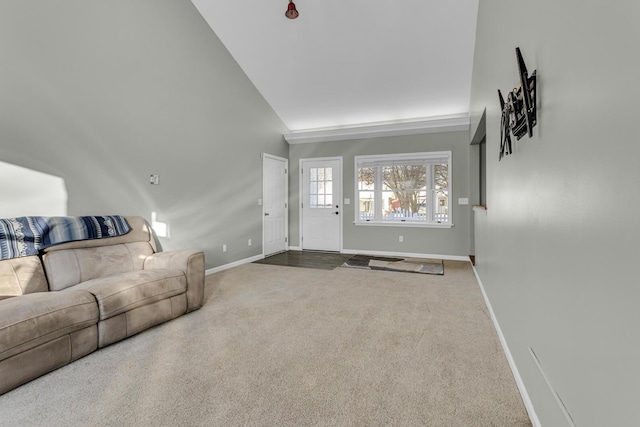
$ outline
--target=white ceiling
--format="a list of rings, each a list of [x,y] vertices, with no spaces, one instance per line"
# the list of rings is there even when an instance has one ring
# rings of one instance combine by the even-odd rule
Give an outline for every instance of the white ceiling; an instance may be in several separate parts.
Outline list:
[[[191,0],[259,91],[291,131],[358,125],[368,123],[419,120],[442,116],[468,115],[478,0],[398,0],[294,0],[300,15],[295,21],[284,17],[289,0]]]

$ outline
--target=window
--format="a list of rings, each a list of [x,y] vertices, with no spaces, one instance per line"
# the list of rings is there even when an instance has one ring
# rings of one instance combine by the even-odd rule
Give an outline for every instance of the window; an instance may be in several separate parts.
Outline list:
[[[328,209],[332,208],[333,202],[333,186],[332,167],[311,167],[309,171],[310,197],[310,208],[316,209],[319,208],[324,208]]]
[[[450,175],[451,152],[424,152],[404,154],[361,156],[355,156],[356,184],[356,199],[358,203],[356,214],[356,223],[361,225],[376,224],[443,226],[451,226],[451,206],[449,194],[451,190]]]

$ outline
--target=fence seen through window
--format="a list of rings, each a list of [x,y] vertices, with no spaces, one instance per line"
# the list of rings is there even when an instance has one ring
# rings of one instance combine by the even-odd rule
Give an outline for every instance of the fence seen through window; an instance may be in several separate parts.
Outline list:
[[[432,223],[450,223],[449,183],[450,153],[445,156],[441,153],[414,153],[410,159],[406,156],[360,156],[356,157],[357,181],[358,216],[355,222],[395,222]]]

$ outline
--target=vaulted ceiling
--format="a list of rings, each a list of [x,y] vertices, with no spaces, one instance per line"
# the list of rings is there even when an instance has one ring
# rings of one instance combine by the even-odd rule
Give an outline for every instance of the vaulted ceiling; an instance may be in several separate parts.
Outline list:
[[[294,0],[300,16],[293,20],[285,18],[288,0],[191,0],[259,91],[291,131],[350,126],[382,122],[389,123],[468,115],[478,0],[399,0]]]

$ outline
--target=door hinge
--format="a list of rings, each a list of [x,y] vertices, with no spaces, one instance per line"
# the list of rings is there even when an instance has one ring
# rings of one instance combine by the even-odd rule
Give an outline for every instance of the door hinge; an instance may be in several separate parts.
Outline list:
[[[285,237],[284,241],[285,239],[285,243],[288,243],[288,237]]]
[[[284,206],[286,210],[287,207],[288,209],[288,203],[284,202],[286,203],[284,205],[286,206]]]
[[[302,202],[301,204],[301,208],[304,208],[304,204]]]
[[[288,173],[288,169],[286,167],[284,170],[285,175],[286,174]]]

